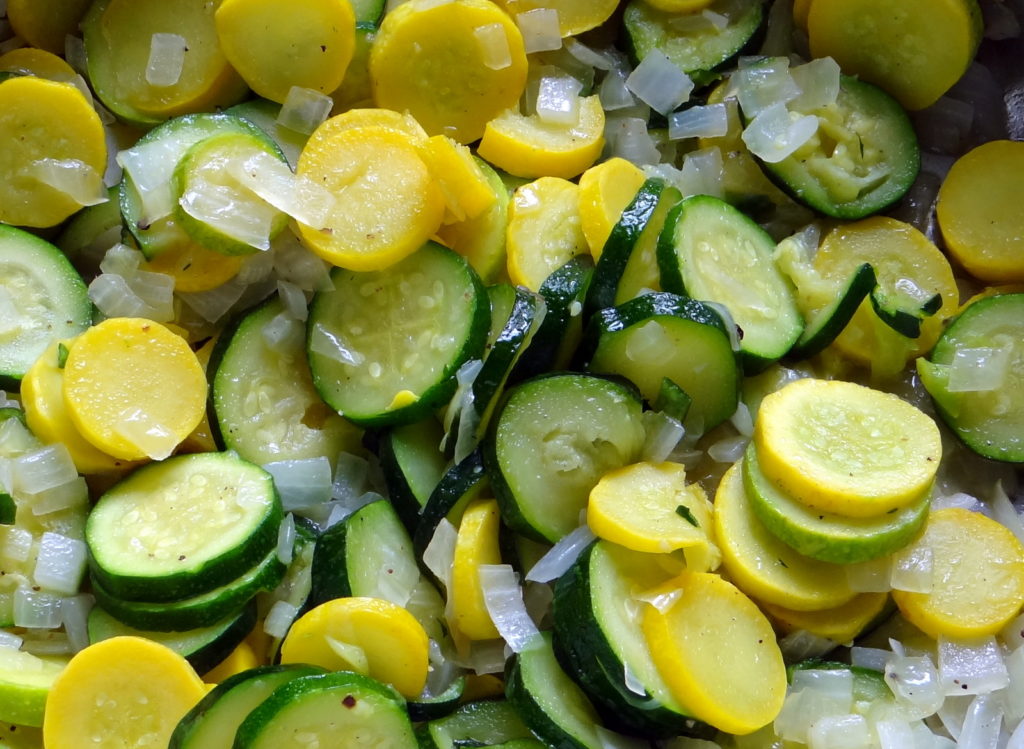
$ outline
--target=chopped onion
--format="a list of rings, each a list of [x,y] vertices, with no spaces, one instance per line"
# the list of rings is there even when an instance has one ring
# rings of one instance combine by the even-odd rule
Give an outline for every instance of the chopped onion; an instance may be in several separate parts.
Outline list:
[[[0,524],[0,558],[15,562],[23,562],[27,560],[31,553],[34,537],[31,531],[11,525]]]
[[[858,666],[878,671],[884,673],[886,663],[893,654],[889,651],[883,649],[855,646],[850,648],[850,658],[852,666]]]
[[[444,434],[440,446],[442,450],[446,449],[456,416],[460,417],[467,408],[467,402],[471,407],[474,399],[473,390],[473,384],[483,366],[483,361],[479,359],[471,359],[462,364],[456,374],[457,388],[446,408],[443,422]]]
[[[973,105],[950,96],[943,96],[931,106],[915,114],[914,121],[922,149],[942,154],[959,155],[971,133],[976,113]]]
[[[87,594],[83,594],[64,598],[61,603],[61,614],[63,626],[73,653],[78,652],[88,646],[91,642],[87,626],[88,616],[95,602],[94,596]]]
[[[780,108],[785,111],[785,104],[795,99],[801,94],[801,90],[790,72],[788,58],[778,57],[747,67],[742,67],[732,76],[741,108],[748,119],[752,119],[770,108]]]
[[[478,675],[486,674],[501,673],[507,660],[505,641],[496,639],[490,640],[473,642],[469,656],[469,667]]]
[[[947,695],[965,695],[986,694],[1003,688],[1009,684],[1009,676],[1000,647],[994,637],[989,636],[968,642],[951,640],[941,635],[938,639],[938,655],[940,682]]]
[[[602,82],[598,92],[603,109],[607,112],[629,108],[636,104],[636,100],[625,84],[629,74],[620,68],[614,68],[607,73]]]
[[[481,52],[484,65],[492,70],[502,70],[511,66],[512,60],[507,36],[504,26],[498,23],[484,25],[474,28],[474,36]]]
[[[449,593],[450,599],[451,581],[451,575],[457,538],[457,531],[453,524],[444,517],[439,523],[430,541],[424,551],[422,559],[425,566],[444,586]]]
[[[166,322],[174,319],[173,298],[175,278],[169,274],[145,271],[138,271],[127,282],[133,293],[145,304],[149,311],[147,318],[159,322]]]
[[[617,67],[619,63],[618,55],[612,50],[595,50],[572,37],[564,39],[565,50],[577,60],[585,65],[601,70],[609,71]]]
[[[90,299],[96,307],[106,318],[121,317],[147,317],[148,305],[133,291],[126,278],[120,275],[112,273],[104,273],[94,278],[88,288],[88,294]]]
[[[369,463],[364,457],[342,451],[337,457],[331,492],[334,499],[342,500],[351,499],[362,496],[366,492],[367,479],[369,472]]]
[[[100,273],[120,275],[126,279],[135,275],[146,258],[141,252],[119,242],[110,247],[105,253],[103,258],[99,265]]]
[[[65,36],[65,59],[72,68],[80,74],[87,75],[88,70],[85,46],[82,38],[69,34]]]
[[[37,629],[25,632],[22,648],[24,652],[39,656],[65,655],[74,652],[66,633],[49,629]]]
[[[779,738],[800,743],[807,743],[812,726],[817,722],[826,718],[848,715],[850,707],[831,698],[827,694],[812,689],[790,690],[774,723],[774,729]]]
[[[263,631],[268,635],[274,638],[280,639],[286,636],[291,625],[298,613],[298,608],[286,601],[280,600],[273,604],[267,614],[264,622]]]
[[[596,537],[585,522],[563,537],[533,565],[526,575],[526,580],[533,582],[549,582],[562,576],[572,565],[581,553]]]
[[[933,553],[931,547],[919,540],[893,554],[890,575],[890,584],[892,589],[916,593],[930,593],[933,588]]]
[[[999,742],[1003,713],[999,699],[993,695],[979,695],[971,702],[966,714],[958,741],[958,748],[963,749],[997,749]]]
[[[107,158],[102,180],[104,188],[108,188],[118,185],[122,181],[123,175],[123,171],[121,167],[117,162],[117,154],[119,147],[117,136],[109,125],[104,124],[104,129],[107,152]],[[88,87],[84,80],[79,75],[77,78],[81,81],[81,85]],[[116,228],[120,230],[120,224]]]
[[[711,147],[694,151],[686,154],[677,185],[684,196],[693,195],[708,195],[721,198],[724,194],[723,182],[724,172],[724,166],[721,152],[716,145]]]
[[[561,48],[562,42],[558,12],[552,8],[537,8],[532,10],[516,14],[515,21],[523,36],[524,48],[527,53],[556,50]]]
[[[1001,640],[1011,649],[1019,647],[1024,644],[1024,613],[1022,613],[1007,624],[1000,633]]]
[[[981,510],[981,504],[978,499],[964,492],[956,492],[949,495],[939,495],[932,498],[931,505],[931,511],[937,511],[941,509],[955,508],[964,509],[974,512]]]
[[[229,237],[260,250],[269,250],[273,223],[279,214],[271,206],[243,198],[236,187],[205,182],[192,185],[179,199],[179,204],[190,216]]]
[[[178,34],[166,33],[155,33],[151,35],[149,55],[145,73],[145,80],[151,85],[157,87],[168,87],[176,85],[181,77],[188,48],[187,40]]]
[[[698,137],[705,138],[725,136],[728,132],[729,126],[728,112],[725,103],[718,103],[704,106],[693,106],[671,115],[668,120],[668,137],[672,140]]]
[[[332,479],[330,462],[324,455],[316,458],[277,461],[264,464],[262,468],[273,476],[274,483],[281,497],[283,509],[287,512],[298,509],[311,507],[325,503],[332,498]]]
[[[533,620],[540,626],[550,612],[554,594],[552,586],[546,583],[529,581],[523,587],[524,602],[528,612]]]
[[[1005,716],[1008,722],[1015,722],[1024,718],[1024,647],[1016,647],[1005,659],[1005,663],[1009,677],[1009,686],[1002,694],[1005,710]]]
[[[886,682],[900,704],[912,718],[923,718],[933,714],[943,704],[944,691],[940,683],[938,673],[930,657],[926,655],[918,656],[907,656],[900,652],[895,652],[885,665],[884,676]]]
[[[318,91],[298,86],[292,86],[288,93],[276,119],[277,124],[283,127],[302,134],[311,134],[328,116],[334,104],[332,98]]]
[[[857,714],[849,714],[840,716],[826,716],[814,722],[808,732],[808,742],[810,749],[869,749],[872,745],[871,737],[867,722],[864,716]]]
[[[814,136],[819,126],[819,119],[813,115],[802,116],[789,112],[781,102],[765,107],[750,123],[743,132],[742,139],[752,153],[767,163],[778,163],[792,154]]]
[[[262,336],[265,344],[272,351],[283,354],[293,353],[299,351],[304,347],[305,331],[303,324],[285,313],[280,313],[273,318],[262,328]]]
[[[273,266],[280,279],[293,283],[304,291],[329,291],[335,289],[330,279],[329,265],[302,245],[291,232],[282,232],[273,242]],[[264,255],[257,255],[256,258],[260,258]]]
[[[628,690],[633,693],[643,697],[647,697],[647,690],[635,673],[630,667],[628,662],[624,662],[624,683]]]
[[[0,628],[0,650],[5,649],[17,650],[20,649],[23,642],[23,638],[8,631]]]
[[[59,159],[45,158],[31,162],[25,175],[51,187],[69,198],[80,206],[89,206],[107,202],[109,198],[103,182],[103,175],[81,160],[75,159]]]
[[[1024,722],[1021,722],[1013,732],[1006,745],[1005,749],[1024,749]]]
[[[36,564],[33,575],[36,585],[48,590],[71,596],[77,592],[86,567],[87,554],[86,547],[83,541],[51,532],[44,532],[41,537]]]
[[[876,559],[858,563],[844,565],[848,586],[856,593],[887,592],[891,589],[890,580],[891,557],[882,557]]]
[[[368,491],[358,497],[332,500],[320,505],[297,509],[296,514],[313,519],[318,523],[322,530],[326,530],[341,522],[364,506],[383,499],[382,495],[372,491]]]
[[[740,339],[739,328],[735,322],[730,310],[725,305],[715,302],[704,301],[701,303],[712,309],[721,319],[729,335],[731,344],[733,351],[738,352],[740,349]]]
[[[538,634],[538,629],[526,610],[516,573],[509,564],[479,565],[478,572],[486,608],[496,628],[512,650],[517,653],[522,652],[530,641]]]
[[[1013,10],[1009,7],[1009,3],[997,2],[981,3],[985,23],[984,32],[984,38],[998,41],[1017,38],[1021,35],[1021,24]]]
[[[308,315],[308,303],[305,295],[302,290],[295,285],[287,281],[278,280],[277,284],[278,294],[281,299],[286,313],[290,315],[292,319],[303,321],[307,319]]]
[[[26,587],[19,587],[14,593],[14,626],[32,629],[53,629],[61,626],[61,597],[47,592],[35,591]]]
[[[158,138],[144,143],[139,143],[129,149],[120,151],[117,156],[117,162],[127,174],[140,199],[142,210],[141,224],[148,225],[171,214],[174,208],[174,197],[171,185],[173,172],[180,156],[178,152],[179,144],[175,139]]]
[[[848,669],[817,669],[798,669],[794,670],[791,683],[794,690],[809,689],[822,693],[839,705],[853,707],[853,672]]]
[[[279,530],[276,548],[276,553],[279,561],[284,565],[288,565],[292,562],[296,535],[296,531],[293,513],[287,513],[280,525]]]
[[[824,638],[804,630],[795,630],[779,640],[779,646],[788,663],[821,656],[834,650],[840,644],[830,639]]]
[[[665,613],[671,610],[678,601],[682,598],[684,591],[681,587],[669,588],[662,586],[651,590],[635,592],[631,595],[634,600],[649,604],[661,613]]]
[[[740,434],[746,437],[752,437],[754,428],[753,423],[753,418],[750,409],[744,401],[740,400],[736,410],[730,419],[732,424]]]
[[[1012,345],[997,348],[989,347],[977,347],[971,348],[960,346],[955,348],[953,359],[950,365],[947,389],[951,392],[989,392],[1000,389],[1004,386],[1012,357]]]
[[[19,401],[9,396],[7,392],[0,388],[0,408],[14,408],[20,410],[21,407]]]
[[[580,99],[579,94],[582,89],[582,83],[572,76],[545,76],[540,78],[535,110],[541,121],[566,125],[576,125],[579,120],[579,107]]]
[[[12,463],[13,489],[29,494],[36,494],[72,482],[79,478],[78,472],[67,448],[60,442],[33,450],[14,459]]]
[[[244,287],[243,293],[247,292],[253,286],[270,281],[270,277],[276,268],[276,263],[274,243],[272,242],[271,247],[268,251],[253,253],[243,257],[242,264],[232,281]],[[285,278],[283,272],[280,277]]]
[[[88,488],[84,478],[78,477],[72,481],[43,491],[36,494],[24,494],[25,499],[31,507],[33,515],[40,516],[75,508],[84,507],[88,502]]]
[[[248,286],[237,277],[209,291],[186,293],[179,293],[179,298],[190,308],[206,321],[214,324],[220,321],[242,297]]]
[[[915,746],[915,737],[908,721],[893,718],[879,721],[874,724],[875,731],[879,742],[879,749],[907,749]]]
[[[131,409],[121,413],[114,431],[118,435],[132,444],[153,460],[162,460],[168,457],[178,445],[180,440],[162,424],[155,421],[150,414],[140,409]]]
[[[403,608],[407,606],[420,579],[419,568],[413,562],[403,563],[404,559],[397,559],[393,562],[385,563],[378,573],[375,597],[383,599]]]
[[[663,412],[648,411],[643,413],[643,422],[645,430],[645,439],[641,454],[643,460],[654,463],[659,463],[667,460],[686,433],[682,423]]]
[[[237,181],[276,209],[294,218],[303,224],[317,228],[324,226],[335,204],[335,197],[330,191],[308,177],[295,175],[287,163],[267,152],[260,150],[250,154],[243,159],[229,161],[228,170]]]
[[[708,447],[707,452],[708,456],[717,463],[730,464],[734,463],[742,457],[749,442],[749,438],[742,435],[737,436],[725,437],[716,441]]]
[[[610,118],[606,121],[606,137],[613,155],[621,157],[636,165],[655,164],[660,161],[660,154],[653,140],[649,134],[646,120],[634,117]]]
[[[840,66],[830,57],[818,58],[789,70],[793,80],[801,93],[790,102],[790,107],[797,111],[808,111],[828,106],[836,101],[840,87]]]
[[[656,47],[650,51],[626,79],[626,86],[631,92],[657,112],[666,115],[688,100],[694,87],[693,80]]]

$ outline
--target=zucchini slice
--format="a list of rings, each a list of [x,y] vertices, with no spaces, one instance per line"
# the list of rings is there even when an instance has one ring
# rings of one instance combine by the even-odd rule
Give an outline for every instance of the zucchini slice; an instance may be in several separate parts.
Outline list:
[[[645,438],[640,399],[628,386],[598,377],[566,373],[537,378],[521,384],[510,391],[485,448],[488,472],[504,518],[511,527],[538,540],[556,541],[578,526],[580,512],[586,505],[589,492],[605,472],[633,462],[638,459]]]
[[[722,305],[728,310],[739,330],[741,356],[745,370],[756,373],[786,354],[801,335],[803,324],[791,285],[776,265],[774,258],[775,243],[767,233],[740,211],[721,200],[708,196],[694,196],[680,203],[669,215],[658,248],[662,287],[667,291]]]
[[[873,267],[868,263],[863,263],[855,269],[847,283],[839,289],[833,300],[816,314],[805,321],[804,329],[799,338],[788,353],[787,358],[802,359],[809,358],[823,351],[843,330],[853,317],[862,301],[876,288],[876,277]]]
[[[87,521],[85,533],[92,576],[108,593],[126,600],[170,601],[202,594],[229,583],[258,563],[274,548],[284,512],[270,473],[229,453],[203,453],[173,457],[141,468],[100,496]]]
[[[445,472],[446,460],[439,447],[444,434],[440,423],[431,416],[421,421],[395,427],[385,431],[379,438],[378,451],[382,472],[387,486],[389,499],[408,530],[413,531],[419,523],[420,512]]]
[[[516,712],[511,703],[505,700],[480,700],[462,705],[448,716],[426,723],[416,730],[422,749],[455,749],[459,747],[476,746],[482,747],[499,745],[515,740],[532,739],[533,735]]]
[[[35,361],[54,340],[71,338],[84,331],[92,323],[92,307],[85,283],[65,256],[57,247],[23,230],[0,224],[0,309],[11,310],[0,315],[0,386],[16,390],[21,379]]]
[[[432,538],[439,523],[446,517],[457,526],[467,504],[486,488],[488,479],[481,450],[477,449],[461,461],[448,469],[441,478],[430,495],[420,514],[413,536],[413,542],[417,553],[421,555]]]
[[[461,256],[430,241],[411,256],[382,271],[356,272],[335,267],[331,275],[333,290],[319,292],[313,300],[308,325],[308,356],[314,384],[325,401],[341,414],[363,427],[416,422],[450,399],[456,387],[455,374],[464,361],[482,356],[489,325],[489,302],[479,277]]]

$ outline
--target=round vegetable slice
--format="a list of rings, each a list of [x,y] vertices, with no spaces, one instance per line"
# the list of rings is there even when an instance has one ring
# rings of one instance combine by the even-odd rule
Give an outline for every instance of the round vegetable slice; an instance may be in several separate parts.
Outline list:
[[[510,204],[507,233],[508,273],[513,283],[538,291],[549,275],[574,257],[587,252],[587,242],[582,232],[579,208],[579,186],[558,177],[543,177],[516,189]]]
[[[797,611],[766,602],[759,602],[759,606],[774,622],[781,631],[787,634],[802,631],[843,644],[851,642],[886,613],[886,605],[889,601],[888,593],[861,593],[842,606],[818,611]]]
[[[581,227],[595,262],[599,259],[605,244],[623,212],[632,202],[646,179],[643,171],[625,159],[615,157],[586,170],[581,176],[579,182],[579,208],[581,220]]]
[[[894,395],[851,383],[807,378],[793,382],[763,399],[755,426],[754,441],[761,470],[785,492],[807,506],[849,517],[860,518],[878,517],[913,503],[927,490],[935,476],[942,453],[939,430],[933,420],[912,405]]]
[[[493,500],[477,500],[467,505],[460,523],[454,553],[451,578],[450,603],[454,623],[465,636],[471,639],[482,640],[500,637],[485,604],[479,573],[479,566],[502,563],[498,540],[500,518],[497,502]]]
[[[89,0],[7,0],[7,16],[16,34],[34,47],[42,48],[52,53],[64,53],[66,36],[75,34],[78,30],[79,22],[89,7]]]
[[[67,665],[67,657],[38,656],[8,647],[0,648],[0,720],[35,727],[43,725],[45,705],[54,682]]]

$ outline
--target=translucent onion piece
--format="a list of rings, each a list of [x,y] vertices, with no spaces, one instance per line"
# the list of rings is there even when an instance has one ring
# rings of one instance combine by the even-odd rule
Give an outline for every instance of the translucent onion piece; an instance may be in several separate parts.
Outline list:
[[[487,641],[477,641],[473,643],[470,652],[468,665],[477,675],[499,673],[503,671],[507,659],[505,642],[501,640],[489,640]]]
[[[873,669],[884,673],[885,665],[888,660],[893,654],[889,651],[884,649],[854,646],[850,650],[850,659],[852,665]]]
[[[369,463],[364,457],[345,452],[341,452],[337,457],[335,473],[333,477],[332,494],[333,499],[344,500],[362,496],[366,490],[369,471]]]
[[[723,181],[724,169],[722,154],[716,145],[708,148],[697,150],[686,154],[678,181],[676,185],[685,196],[694,195],[710,195],[716,197],[722,197],[724,193]]]
[[[993,636],[982,638],[968,642],[952,640],[940,635],[938,642],[938,655],[940,682],[946,695],[964,695],[987,694],[1003,688],[1009,684],[1009,676],[1000,647]]]
[[[325,503],[331,499],[332,487],[332,478],[330,462],[324,455],[314,458],[278,461],[267,463],[261,467],[273,476],[274,483],[281,497],[283,509],[287,512],[302,508],[312,507]]]
[[[1018,38],[1021,34],[1021,23],[1017,16],[1007,3],[994,2],[983,5],[984,10],[985,24],[984,35],[985,39],[1000,40]]]
[[[149,311],[148,306],[132,289],[125,277],[111,273],[104,273],[93,279],[88,288],[88,294],[90,299],[99,311],[107,318],[118,317],[146,317]]]
[[[478,429],[480,422],[480,413],[476,405],[474,391],[471,389],[466,392],[461,405],[456,440],[453,451],[453,459],[455,463],[459,463],[471,454],[479,444]]]
[[[257,151],[240,160],[229,162],[229,171],[240,183],[276,209],[309,226],[322,227],[333,208],[335,199],[331,192],[306,177],[295,175],[287,163],[266,152]]]
[[[4,649],[19,650],[21,647],[23,642],[23,638],[6,630],[0,629],[0,650]]]
[[[808,742],[810,749],[869,749],[872,745],[871,736],[867,722],[864,716],[856,714],[849,714],[841,716],[826,716],[813,723],[808,732]]]
[[[79,477],[69,482],[34,494],[27,494],[23,495],[31,507],[33,515],[41,516],[74,508],[83,507],[88,503],[88,487],[83,477]]]
[[[633,600],[649,604],[662,613],[668,612],[681,598],[683,593],[681,588],[666,589],[664,588],[655,588],[655,590],[634,592],[632,596]]]
[[[88,615],[94,604],[94,596],[87,594],[82,594],[62,599],[61,610],[62,623],[72,652],[78,652],[91,644],[87,625]]]
[[[979,695],[971,702],[966,714],[958,741],[958,749],[997,749],[999,742],[1003,713],[999,699],[993,695]]]
[[[830,57],[818,58],[789,70],[792,78],[801,93],[791,101],[789,107],[794,110],[805,112],[833,104],[838,96],[840,85],[840,66]]]
[[[206,321],[214,324],[220,321],[242,297],[248,286],[237,277],[228,282],[208,291],[191,293],[178,293],[179,297],[185,304]]]
[[[891,589],[917,593],[930,593],[933,588],[933,554],[930,547],[922,543],[918,542],[905,547],[893,555],[890,576]]]
[[[797,630],[788,634],[779,640],[779,646],[787,662],[794,662],[824,655],[835,649],[840,644],[830,639],[824,638],[804,630]]]
[[[446,448],[456,416],[461,414],[464,409],[467,399],[471,404],[473,397],[472,386],[483,366],[483,361],[479,359],[471,359],[462,364],[456,374],[457,388],[446,408],[443,422],[444,434],[440,446],[442,450]]]
[[[584,64],[600,70],[609,71],[615,68],[619,63],[618,56],[611,51],[596,50],[583,44],[574,38],[570,37],[564,40],[564,46],[567,52],[577,60]]]
[[[308,310],[306,297],[302,290],[292,283],[286,281],[278,280],[277,284],[278,294],[282,301],[285,310],[293,319],[303,321],[307,319],[308,315]]]
[[[853,672],[847,669],[834,670],[826,669],[797,669],[793,671],[792,686],[793,690],[810,689],[822,693],[839,705],[847,705],[850,710],[853,705]]]
[[[615,732],[597,724],[593,725],[601,745],[601,749],[646,749],[650,746],[650,742]],[[679,749],[679,745],[673,742],[673,746]],[[684,743],[682,747],[688,747]]]
[[[882,557],[876,559],[844,566],[848,584],[853,591],[858,593],[879,592],[886,592],[891,589],[890,580],[891,557]]]
[[[67,635],[63,632],[37,629],[26,632],[22,647],[24,652],[39,656],[69,655],[73,650]],[[61,599],[62,605],[66,599]]]
[[[107,250],[99,266],[101,273],[120,275],[126,279],[132,277],[139,269],[145,258],[141,252],[121,243],[116,243]]]
[[[630,667],[628,662],[624,662],[624,681],[625,685],[629,691],[640,696],[647,696],[646,689],[635,673]]]
[[[287,565],[292,562],[296,531],[293,513],[287,513],[279,528],[276,550],[277,557],[282,564]]]
[[[774,722],[774,729],[779,738],[789,741],[807,743],[811,727],[817,722],[826,718],[849,715],[849,707],[838,701],[832,699],[824,693],[814,690],[802,689],[797,691],[791,690],[786,697],[782,709]]]
[[[909,723],[903,720],[889,719],[876,722],[874,727],[879,743],[879,749],[905,749],[915,746],[914,735]]]
[[[716,441],[708,447],[707,452],[708,456],[716,462],[726,464],[732,464],[741,458],[749,442],[749,438],[742,435],[737,436],[726,437]]]
[[[179,200],[179,204],[190,216],[230,237],[260,250],[268,250],[270,246],[270,236],[276,212],[268,206],[264,210],[252,200],[241,200],[237,189],[207,182],[195,185],[187,190]]]
[[[285,312],[277,315],[268,323],[264,327],[262,331],[263,340],[269,349],[277,353],[286,354],[302,348],[305,341],[305,329],[301,322],[285,314]]]
[[[559,124],[574,125],[579,122],[579,93],[582,89],[582,83],[572,76],[546,76],[540,79],[536,105],[536,113],[542,121]]]
[[[163,425],[153,420],[151,415],[139,409],[122,412],[115,433],[134,445],[152,460],[162,460],[170,456],[179,443],[179,439]]]
[[[109,198],[103,182],[103,175],[79,159],[59,159],[45,158],[31,162],[25,175],[45,184],[68,197],[78,205],[89,206],[107,202]]]
[[[515,14],[515,21],[523,36],[524,48],[527,53],[556,50],[561,48],[562,44],[558,12],[552,8],[537,8],[526,12]]]
[[[271,637],[280,639],[285,637],[291,625],[298,613],[298,608],[291,604],[283,600],[279,600],[272,605],[266,616],[263,628],[264,632]]]
[[[802,116],[790,113],[782,103],[776,103],[763,109],[750,123],[741,136],[744,142],[752,153],[767,163],[777,163],[782,161],[807,142],[818,131],[819,119],[813,115]]]
[[[76,480],[79,476],[73,461],[67,449],[63,444],[55,443],[24,454],[15,459],[12,464],[13,489],[30,494],[36,494]]]
[[[322,355],[339,362],[353,366],[358,366],[365,361],[365,356],[359,352],[349,349],[341,337],[334,334],[318,322],[310,334],[309,350],[314,353]]]
[[[516,573],[510,565],[479,565],[478,572],[486,608],[496,628],[512,650],[517,653],[522,652],[530,641],[540,632],[526,610]]]
[[[885,665],[884,678],[899,703],[912,718],[923,718],[932,714],[942,705],[944,698],[944,691],[939,681],[938,672],[929,656],[908,656],[895,652]]]
[[[173,294],[175,283],[174,277],[168,274],[145,271],[138,271],[132,278],[128,279],[128,284],[132,291],[147,307],[149,311],[147,318],[158,322],[166,322],[174,319]]]
[[[423,563],[427,568],[444,586],[446,590],[450,590],[451,584],[451,577],[457,534],[455,526],[444,517],[438,525],[423,554]]]
[[[1024,644],[1024,612],[1006,625],[1000,633],[1000,639],[1006,646],[1012,649],[1016,648]]]
[[[1004,387],[1011,360],[1013,345],[997,347],[956,347],[952,361],[949,366],[948,391],[953,392],[990,392]]]
[[[598,92],[602,107],[608,112],[633,107],[637,103],[633,95],[626,86],[627,72],[619,68],[613,68],[603,79]]]
[[[242,258],[242,264],[232,281],[245,287],[251,286],[268,281],[276,266],[274,244],[272,241],[270,250],[251,254]],[[283,279],[285,274],[280,274]]]
[[[304,247],[290,231],[280,233],[273,243],[273,268],[281,279],[293,283],[304,291],[329,291],[334,289],[330,277],[328,264]],[[265,257],[258,254],[255,259]]]
[[[503,25],[496,23],[474,28],[474,36],[482,53],[482,59],[485,66],[493,70],[502,70],[511,66],[512,60],[506,32]]]
[[[145,80],[151,85],[157,87],[168,87],[176,85],[180,80],[188,47],[186,39],[180,35],[167,33],[154,33],[151,37],[149,55],[145,73]]]
[[[740,68],[733,76],[738,99],[745,116],[749,119],[755,117],[770,107],[783,107],[787,103],[797,98],[802,92],[790,72],[788,58],[777,57],[756,65]]]
[[[935,496],[932,500],[931,507],[931,511],[935,512],[941,509],[954,508],[959,508],[971,511],[980,511],[981,507],[980,501],[976,498],[963,492],[957,492],[952,494]]]
[[[83,38],[68,34],[65,38],[65,59],[74,70],[83,75],[87,74],[87,61],[85,48]],[[7,0],[3,0],[4,4]]]
[[[557,579],[569,569],[584,549],[596,539],[588,525],[583,524],[564,536],[546,553],[536,562],[526,575],[526,580],[536,582],[547,582]]]
[[[612,155],[619,156],[636,165],[655,164],[660,161],[660,153],[648,132],[646,120],[633,117],[611,118],[606,122],[606,138],[611,147]]]
[[[748,437],[752,437],[754,428],[753,425],[753,418],[749,408],[746,403],[741,400],[738,404],[737,408],[730,421],[736,430],[742,435]]]
[[[627,78],[626,85],[631,92],[657,112],[667,115],[688,100],[694,87],[693,80],[657,48],[650,51]]]
[[[718,103],[704,106],[694,106],[673,114],[668,118],[668,137],[672,140],[698,137],[705,138],[725,136],[728,132],[729,126],[728,112],[725,103]]]
[[[1005,663],[1009,677],[1009,686],[1003,693],[1003,698],[1007,723],[1019,721],[1024,717],[1024,647],[1016,647],[1005,659]]]
[[[283,127],[302,134],[311,134],[328,116],[333,106],[333,100],[328,96],[318,91],[297,86],[293,86],[289,91],[276,118],[276,123]]]
[[[61,597],[50,593],[32,590],[26,587],[19,587],[14,593],[14,626],[32,629],[53,629],[59,627],[61,623]]]
[[[1024,522],[1016,508],[1010,501],[1000,481],[996,481],[989,504],[995,519],[1009,529],[1020,541],[1024,544]]]
[[[414,564],[398,564],[388,563],[378,572],[378,581],[377,596],[394,604],[401,607],[406,607],[411,598],[416,587],[420,580],[419,568]]]
[[[641,455],[643,460],[654,463],[659,463],[667,460],[686,433],[682,423],[663,412],[646,411],[643,415],[643,421],[645,429],[645,440]]]
[[[523,588],[524,602],[528,612],[534,621],[540,623],[550,611],[554,595],[552,586],[546,583],[528,581]]]
[[[120,151],[117,156],[117,162],[131,179],[132,183],[140,198],[142,210],[141,223],[148,224],[167,216],[173,211],[174,197],[171,185],[173,172],[179,158],[178,145],[173,139],[156,139],[150,142],[138,144],[129,149]]]
[[[31,553],[34,537],[30,531],[10,525],[0,525],[0,559],[16,562],[23,562],[27,560]]]

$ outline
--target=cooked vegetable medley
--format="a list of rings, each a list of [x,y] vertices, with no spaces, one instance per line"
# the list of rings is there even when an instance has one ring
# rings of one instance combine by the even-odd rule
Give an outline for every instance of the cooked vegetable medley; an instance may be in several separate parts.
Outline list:
[[[508,749],[1024,749],[1024,154],[1024,3],[1006,0],[0,0],[0,746],[12,749],[283,749],[504,747]]]

